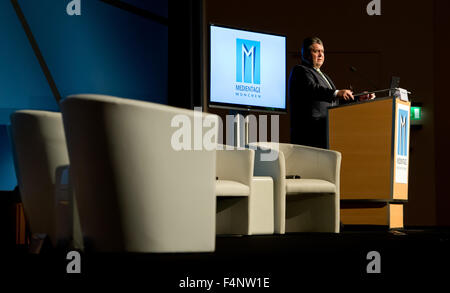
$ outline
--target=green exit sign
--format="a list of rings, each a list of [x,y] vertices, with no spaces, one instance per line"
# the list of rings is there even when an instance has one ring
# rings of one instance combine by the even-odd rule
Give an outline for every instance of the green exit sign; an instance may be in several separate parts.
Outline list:
[[[410,119],[413,120],[421,120],[422,116],[422,107],[412,106],[410,112]]]

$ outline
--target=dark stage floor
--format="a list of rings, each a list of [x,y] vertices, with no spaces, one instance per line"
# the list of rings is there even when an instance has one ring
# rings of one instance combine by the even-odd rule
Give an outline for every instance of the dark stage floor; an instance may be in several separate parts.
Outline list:
[[[450,228],[420,228],[392,231],[376,229],[351,229],[347,227],[339,234],[317,233],[296,233],[281,235],[259,236],[218,236],[216,242],[216,251],[212,253],[180,254],[117,254],[81,253],[81,274],[66,274],[66,267],[69,262],[66,258],[67,251],[44,250],[40,255],[29,254],[23,247],[3,251],[3,260],[7,260],[3,276],[25,279],[32,278],[75,280],[88,280],[127,281],[132,279],[152,285],[162,286],[168,289],[176,289],[187,284],[206,285],[198,280],[214,280],[209,290],[202,288],[196,289],[213,292],[225,289],[235,290],[242,286],[263,288],[265,284],[273,289],[295,287],[300,283],[307,283],[333,279],[338,280],[375,280],[388,279],[405,281],[424,280],[431,278],[444,281],[450,276]],[[366,259],[371,251],[379,252],[379,265],[375,267],[372,258]],[[370,271],[379,269],[380,273],[367,273],[368,266]]]

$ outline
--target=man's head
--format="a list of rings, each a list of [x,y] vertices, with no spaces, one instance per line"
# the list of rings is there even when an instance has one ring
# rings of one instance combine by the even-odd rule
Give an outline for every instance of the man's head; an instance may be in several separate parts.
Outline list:
[[[304,39],[301,50],[302,58],[302,60],[307,62],[315,68],[320,68],[323,64],[325,59],[323,42],[317,37],[311,37]]]

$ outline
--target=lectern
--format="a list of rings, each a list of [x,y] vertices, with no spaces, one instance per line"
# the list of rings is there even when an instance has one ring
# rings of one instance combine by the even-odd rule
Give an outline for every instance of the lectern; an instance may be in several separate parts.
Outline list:
[[[332,107],[328,111],[328,148],[342,153],[341,174],[341,220],[344,225],[368,225],[387,226],[391,228],[403,228],[403,208],[408,198],[409,133],[410,125],[410,102],[404,101],[394,97],[385,97],[368,101]]]

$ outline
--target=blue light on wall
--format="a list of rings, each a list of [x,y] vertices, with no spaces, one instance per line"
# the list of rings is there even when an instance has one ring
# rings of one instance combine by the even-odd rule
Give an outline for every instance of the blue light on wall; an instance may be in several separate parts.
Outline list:
[[[62,97],[73,94],[82,93],[99,93],[150,101],[167,104],[168,40],[168,27],[161,24],[126,11],[97,0],[82,0],[82,16],[70,16],[66,14],[67,1],[41,0],[43,1],[23,0],[20,3],[24,14],[32,30],[34,36]]]
[[[70,1],[39,0],[17,0],[61,96],[79,93],[100,93],[167,104],[168,78],[168,27],[160,22],[133,13],[108,4],[100,0],[82,0],[82,16],[68,16],[65,8]],[[0,81],[0,186],[0,190],[12,190],[17,184],[14,171],[10,141],[6,130],[10,114],[17,109],[37,109],[55,111],[59,109],[46,78],[16,13],[10,1],[0,1],[0,36],[2,40],[0,44]],[[167,19],[168,4],[166,0],[143,1],[139,0],[119,0]]]
[[[7,125],[0,125],[0,184],[1,190],[13,190],[17,184],[17,182],[14,168],[14,164],[12,154],[12,148],[8,134]]]
[[[53,96],[49,86],[37,60],[20,22],[10,2],[11,1],[0,1],[0,35],[1,39],[0,46],[0,118],[0,124],[9,124],[9,114],[15,110],[23,108],[34,109],[58,110],[58,106]]]

